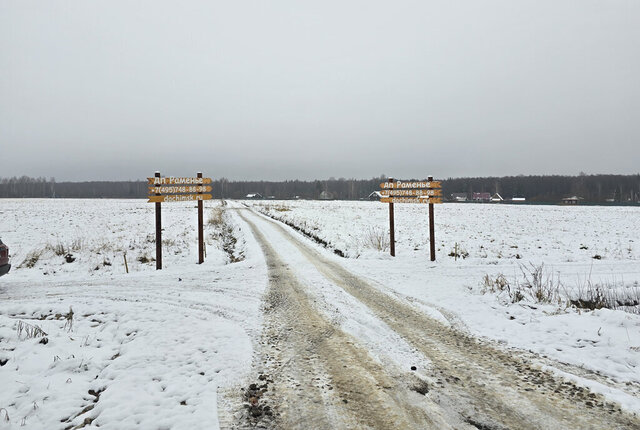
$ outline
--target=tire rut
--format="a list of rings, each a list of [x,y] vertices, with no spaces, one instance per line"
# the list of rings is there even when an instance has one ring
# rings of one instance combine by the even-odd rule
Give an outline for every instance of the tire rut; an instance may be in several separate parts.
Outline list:
[[[364,304],[378,317],[430,360],[434,367],[429,376],[429,396],[451,413],[455,413],[472,428],[491,429],[640,429],[640,420],[598,394],[540,369],[530,361],[511,351],[504,351],[476,338],[440,323],[406,303],[395,298],[374,287],[303,243],[280,224],[269,219],[260,218],[271,224],[313,264],[320,273]],[[436,422],[433,426],[422,427],[400,426],[395,428],[442,428]],[[344,351],[338,350],[338,356]]]
[[[234,428],[333,429],[358,429],[365,428],[388,429],[428,428],[450,428],[437,411],[427,411],[423,396],[411,391],[404,381],[391,375],[360,346],[355,339],[341,330],[337,324],[329,320],[315,309],[304,285],[296,278],[291,267],[284,263],[255,225],[240,215],[251,228],[264,253],[269,273],[269,285],[264,304],[264,329],[254,369],[260,382],[250,385],[250,393],[263,391],[245,403],[245,409]],[[261,413],[267,409],[268,415]]]

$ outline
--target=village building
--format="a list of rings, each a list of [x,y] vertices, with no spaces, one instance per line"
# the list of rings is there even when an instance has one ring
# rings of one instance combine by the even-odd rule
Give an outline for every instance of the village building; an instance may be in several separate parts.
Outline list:
[[[562,199],[562,204],[569,205],[575,205],[579,204],[580,201],[585,200],[581,197],[577,196],[570,196],[572,197],[567,197]]]
[[[491,198],[491,194],[487,192],[474,192],[472,195],[472,200],[475,202],[489,202]]]
[[[374,201],[379,201],[382,197],[380,191],[373,191],[367,196],[367,200]]]
[[[491,197],[490,201],[494,203],[503,202],[504,200],[500,194],[498,193],[496,193]]]
[[[457,202],[466,202],[467,200],[467,194],[465,193],[452,193],[451,196],[451,200]]]
[[[261,194],[257,193],[250,193],[245,196],[246,199],[263,199],[263,197]]]

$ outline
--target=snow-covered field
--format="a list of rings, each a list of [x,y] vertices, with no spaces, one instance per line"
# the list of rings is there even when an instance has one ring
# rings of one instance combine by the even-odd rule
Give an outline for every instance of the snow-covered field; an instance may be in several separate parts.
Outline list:
[[[0,200],[0,237],[11,249],[13,269],[0,283],[0,428],[64,429],[82,425],[106,428],[218,428],[217,409],[225,407],[217,393],[244,382],[250,371],[253,352],[261,330],[261,298],[268,281],[263,255],[245,223],[231,210],[224,215],[224,225],[214,223],[206,225],[207,261],[197,266],[196,209],[192,203],[163,204],[164,271],[155,271],[154,206],[141,200]],[[570,300],[594,285],[628,298],[637,293],[640,276],[640,208],[530,206],[446,204],[436,206],[437,261],[430,263],[426,205],[396,205],[396,258],[371,246],[387,234],[388,205],[375,202],[243,202],[304,229],[330,244],[329,250],[317,247],[352,271],[446,323],[505,345],[549,357],[539,363],[562,373],[555,360],[585,368],[585,377],[568,376],[619,402],[629,410],[640,412],[640,400],[634,390],[640,385],[640,316],[633,310],[579,309],[571,305]],[[550,303],[540,303],[526,286],[524,276],[542,265],[544,278],[557,294]],[[232,258],[223,248],[225,227],[236,237]],[[501,290],[483,279],[493,281],[502,276],[510,286]],[[603,381],[591,371],[629,387],[626,391]],[[216,203],[205,204],[205,222],[212,216]],[[526,296],[513,301],[513,291],[519,286]],[[348,258],[335,257],[333,249],[340,249]],[[130,273],[125,272],[125,253]]]
[[[114,429],[217,428],[217,389],[238,381],[251,369],[253,336],[259,335],[261,297],[266,284],[266,274],[259,248],[240,239],[236,245],[247,259],[228,265],[229,257],[222,249],[217,228],[206,224],[207,258],[204,264],[197,265],[196,225],[197,213],[193,204],[178,203],[163,205],[164,270],[155,271],[154,214],[152,203],[130,200],[0,200],[0,238],[10,246],[14,267],[0,282],[0,428],[65,429],[83,425]],[[54,252],[60,244],[76,259],[72,263]],[[31,268],[20,264],[34,254],[40,256]],[[216,203],[206,203],[205,222],[209,218]],[[126,251],[130,273],[126,273],[123,255]],[[232,220],[228,220],[239,237],[244,237]]]
[[[469,253],[467,264],[499,264],[518,258],[535,261],[591,263],[596,254],[609,261],[640,261],[640,207],[606,207],[480,204],[434,204],[438,259],[447,264],[453,258],[446,258],[457,243],[461,249]],[[293,201],[255,202],[248,201],[244,203],[260,208],[269,209],[271,213],[299,222],[317,231],[336,248],[345,251],[352,259],[367,253],[371,250],[365,243],[370,229],[382,229],[388,233],[388,204],[376,202],[318,201]],[[427,205],[395,204],[396,256],[427,255],[429,248],[428,218]]]
[[[640,207],[567,207],[559,206],[468,204],[443,204],[435,206],[436,262],[430,262],[427,205],[395,204],[396,258],[390,257],[387,251],[377,251],[371,244],[370,237],[388,233],[388,205],[378,202],[302,201],[244,202],[262,212],[297,225],[329,243],[329,249],[338,249],[351,258],[343,258],[343,264],[355,273],[369,278],[407,298],[431,314],[435,313],[475,335],[492,339],[523,350],[528,350],[605,375],[617,381],[640,383],[640,306],[627,307],[626,311],[605,309],[589,310],[572,307],[569,299],[586,296],[589,290],[615,291],[615,297],[640,299]],[[548,304],[534,299],[533,289],[525,288],[525,274],[531,282],[533,269],[542,267],[542,281],[557,293]],[[515,303],[507,290],[490,292],[484,282],[485,274],[493,281],[502,274],[513,292],[519,286],[525,297]],[[640,411],[640,401],[599,386],[601,391]],[[457,250],[459,257],[450,256]]]

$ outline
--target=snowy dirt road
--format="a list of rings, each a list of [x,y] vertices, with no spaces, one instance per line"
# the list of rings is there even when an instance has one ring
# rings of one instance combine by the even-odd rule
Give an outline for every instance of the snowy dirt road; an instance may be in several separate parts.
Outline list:
[[[618,429],[640,428],[640,420],[599,395],[543,370],[521,355],[473,338],[431,318],[410,304],[384,292],[384,287],[350,273],[336,260],[321,253],[303,239],[280,224],[247,210],[239,210],[240,217],[247,223],[262,249],[268,267],[269,285],[265,298],[263,334],[254,361],[253,382],[244,388],[242,399],[235,391],[226,394],[236,411],[220,411],[222,427],[304,429],[365,428],[394,429],[404,428],[509,429]]]

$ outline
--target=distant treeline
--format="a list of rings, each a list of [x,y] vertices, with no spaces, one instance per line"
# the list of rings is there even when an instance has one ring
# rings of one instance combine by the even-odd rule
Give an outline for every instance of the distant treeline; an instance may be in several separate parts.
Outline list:
[[[624,203],[640,201],[640,175],[585,175],[575,176],[521,176],[473,178],[451,178],[442,180],[443,196],[445,200],[451,200],[452,194],[466,194],[470,201],[473,197],[473,193],[482,193],[499,194],[506,200],[516,197],[524,197],[528,202],[551,203],[560,202],[563,198],[575,196],[581,198],[584,203],[596,203],[611,202]],[[335,179],[308,181],[230,181],[223,178],[215,180],[212,185],[214,198],[242,199],[251,194],[258,194],[261,198],[290,199],[316,199],[321,198],[347,200],[368,199],[372,192],[378,190],[380,182],[386,180],[385,175],[370,179]],[[47,179],[43,177],[36,178],[22,177],[0,178],[0,198],[145,198],[147,194],[147,181],[126,181],[56,182],[54,178]]]
[[[446,193],[467,193],[469,198],[472,198],[472,193],[479,192],[499,193],[504,199],[510,199],[514,197],[523,197],[532,202],[558,202],[565,198],[574,196],[584,199],[584,203],[600,203],[610,201],[621,203],[626,202],[640,202],[640,174],[634,175],[589,175],[583,174],[578,176],[513,176],[497,178],[456,178],[446,180],[443,186]]]
[[[22,177],[0,178],[0,198],[144,198],[147,194],[147,181],[117,181],[113,182],[105,181],[75,182],[56,182],[54,178],[47,179],[43,177],[34,178],[23,176]]]

